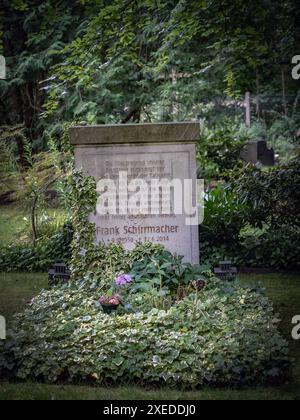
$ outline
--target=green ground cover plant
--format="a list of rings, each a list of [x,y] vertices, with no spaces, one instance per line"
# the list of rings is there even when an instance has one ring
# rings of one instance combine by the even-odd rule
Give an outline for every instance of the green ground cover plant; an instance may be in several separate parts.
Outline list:
[[[47,383],[77,383],[82,381],[99,385],[135,383],[183,388],[194,388],[206,385],[242,386],[240,385],[279,383],[288,377],[290,366],[287,343],[278,332],[278,320],[268,299],[255,288],[242,286],[239,282],[225,283],[215,278],[207,267],[187,265],[160,246],[138,244],[132,252],[125,251],[121,245],[113,244],[107,246],[93,243],[95,226],[87,221],[96,203],[95,181],[76,170],[71,178],[70,204],[74,234],[72,246],[72,278],[70,282],[42,292],[32,300],[25,311],[17,316],[12,324],[8,339],[1,353],[1,368],[4,375],[11,375],[19,379],[43,381]],[[111,297],[118,309],[109,314],[104,313],[103,301],[105,296]]]
[[[299,307],[299,276],[273,274],[263,275],[239,275],[242,285],[246,287],[254,287],[260,282],[262,287],[266,290],[267,295],[274,303],[275,310],[281,319],[280,328],[281,333],[290,343],[290,354],[294,359],[292,376],[289,382],[279,386],[259,387],[240,387],[236,389],[228,388],[216,389],[204,387],[202,390],[190,391],[171,390],[166,387],[151,389],[132,386],[103,387],[80,384],[76,385],[49,385],[33,382],[0,382],[0,400],[22,399],[39,400],[84,399],[113,400],[145,399],[156,400],[214,400],[218,399],[225,400],[294,400],[299,398],[300,388],[299,346],[297,342],[291,339],[291,320]],[[1,273],[0,278],[0,303],[1,313],[7,317],[9,328],[13,319],[13,314],[24,310],[29,300],[38,294],[40,290],[47,286],[46,275],[40,274],[12,273],[7,274]]]
[[[238,283],[225,284],[216,279],[208,272],[203,272],[201,277],[205,279],[205,288],[201,291],[188,287],[181,299],[169,288],[168,306],[164,305],[166,296],[160,294],[162,288],[157,285],[152,288],[160,302],[156,307],[149,305],[153,296],[150,292],[139,292],[128,287],[122,297],[123,307],[112,315],[104,314],[98,302],[100,296],[110,290],[112,281],[104,269],[101,278],[87,275],[82,279],[74,280],[69,284],[56,287],[50,290],[41,292],[30,304],[24,312],[16,317],[11,329],[11,341],[7,342],[1,365],[3,370],[12,370],[18,379],[42,380],[48,383],[88,381],[99,385],[111,383],[117,384],[126,383],[154,384],[183,387],[195,387],[207,384],[214,385],[233,385],[260,384],[279,381],[286,377],[289,367],[287,343],[282,339],[277,330],[278,321],[268,300],[253,289],[242,286]],[[115,247],[106,254],[106,260],[114,253]],[[129,266],[132,257],[128,252],[127,261]],[[134,275],[131,282],[134,287],[135,281]],[[162,271],[158,269],[156,275]]]

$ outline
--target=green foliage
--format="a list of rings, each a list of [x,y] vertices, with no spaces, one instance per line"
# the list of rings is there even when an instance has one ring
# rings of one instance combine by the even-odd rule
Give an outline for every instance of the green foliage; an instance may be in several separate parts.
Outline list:
[[[46,208],[46,193],[54,189],[57,182],[66,178],[66,176],[62,162],[62,155],[55,146],[52,151],[44,152],[34,155],[30,144],[26,141],[24,144],[25,157],[27,165],[26,171],[19,171],[19,183],[17,195],[18,199],[22,202],[23,206],[30,209],[30,215],[33,244],[35,245],[37,240],[42,238],[38,228],[38,224],[41,220],[40,212]]]
[[[63,229],[50,238],[41,240],[36,243],[36,246],[26,244],[9,245],[11,246],[0,248],[0,271],[5,272],[15,271],[36,272],[47,271],[55,262],[62,261],[68,263],[71,258],[71,243],[73,235],[73,228],[69,225],[65,225]]]
[[[299,271],[300,265],[300,227],[289,225],[283,225],[275,229],[269,229],[256,232],[258,233],[245,236],[240,241],[239,253],[236,254],[236,260],[239,265],[245,265],[255,267],[268,267],[281,270],[283,269]]]
[[[24,313],[17,316],[10,334],[12,341],[7,341],[5,350],[1,358],[1,368],[11,368],[20,379],[44,380],[49,383],[64,382],[90,381],[99,384],[116,384],[137,382],[141,384],[165,384],[171,386],[195,387],[203,384],[228,385],[274,382],[286,375],[288,367],[287,345],[277,332],[278,320],[274,317],[272,308],[265,297],[237,283],[229,286],[207,274],[207,288],[200,294],[192,294],[168,310],[152,309],[146,312],[140,309],[130,314],[105,315],[95,304],[99,296],[98,286],[85,282],[75,282],[43,292],[33,300]]]
[[[300,203],[300,163],[298,159],[293,162],[267,170],[262,170],[249,165],[243,172],[233,173],[232,178],[231,187],[238,203],[245,204],[249,207],[249,211],[246,217],[246,221],[254,226],[262,227],[263,223],[269,224],[273,228],[277,228],[283,225],[300,226],[300,217],[299,213]]]
[[[205,198],[205,206],[204,223],[200,226],[201,238],[205,241],[212,241],[217,245],[228,244],[229,246],[236,241],[243,226],[245,217],[248,211],[247,206],[238,202],[234,193],[223,186],[219,186],[210,191]]]
[[[289,226],[283,225],[280,229],[252,232],[248,235],[241,238],[229,246],[225,244],[220,245],[213,241],[200,241],[200,253],[202,262],[212,267],[218,266],[219,262],[225,260],[229,260],[239,267],[256,268],[284,271],[293,271],[298,272],[300,265],[300,229]]]
[[[296,43],[297,28],[291,29],[292,18],[297,11],[292,0],[283,5],[278,2],[256,0],[251,6],[245,1],[218,2],[180,1],[157,2],[153,0],[125,3],[121,0],[110,2],[83,2],[82,24],[73,38],[58,54],[59,62],[51,71],[53,78],[46,82],[45,87],[49,93],[44,115],[71,121],[85,120],[91,123],[128,122],[198,118],[206,116],[207,108],[218,108],[217,98],[222,98],[225,94],[232,97],[243,95],[246,90],[257,91],[257,79],[263,91],[273,82],[279,92],[280,64],[276,65],[289,50],[293,56]]]
[[[199,170],[198,171],[200,176],[206,180],[217,179],[224,175],[224,173],[235,168],[238,164],[240,160],[240,155],[245,143],[251,138],[246,128],[241,123],[228,118],[223,118],[214,125],[210,126],[208,124],[204,126],[201,135],[201,139],[198,146],[198,152],[197,157]]]
[[[244,96],[245,91],[251,91],[261,97],[265,94],[282,96],[281,75],[283,57],[293,57],[298,43],[299,29],[297,23],[300,12],[294,0],[280,1],[256,0],[251,3],[241,0],[223,2],[190,0],[158,2],[154,0],[125,2],[121,0],[104,1],[35,0],[34,5],[31,0],[2,0],[0,18],[0,52],[7,58],[8,78],[0,81],[0,119],[8,125],[22,124],[26,136],[38,151],[45,150],[48,142],[47,133],[54,133],[58,144],[65,124],[83,121],[94,123],[185,120],[206,118],[213,112],[218,116],[222,105],[226,113],[230,113],[231,103],[228,98]],[[298,102],[294,101],[298,83],[286,77],[286,95],[288,111],[298,108]],[[17,152],[22,158],[22,147]],[[281,102],[280,114],[284,110]]]
[[[72,256],[71,267],[75,278],[83,275],[88,271],[91,265],[101,264],[101,259],[99,254],[99,250],[101,253],[101,246],[97,253],[94,243],[95,233],[95,225],[90,223],[88,220],[90,214],[95,211],[97,199],[96,185],[95,180],[91,177],[86,177],[79,171],[73,171],[69,180],[70,187],[68,202],[72,217],[72,222],[74,229],[74,237],[72,245]]]
[[[37,230],[40,240],[44,240],[48,239],[49,240],[59,232],[63,230],[64,226],[67,222],[66,215],[64,212],[58,211],[53,210],[49,215],[47,212],[42,213],[39,217],[37,221]]]
[[[7,199],[8,201],[14,199],[14,193],[18,186],[18,174],[14,154],[14,148],[11,144],[7,144],[0,141],[0,193],[1,201]]]
[[[162,247],[156,247],[150,244],[146,245],[150,251],[152,247],[152,252],[147,255],[144,255],[135,262],[133,264],[130,272],[135,281],[134,288],[136,290],[150,291],[153,286],[157,288],[162,292],[164,288],[171,290],[176,290],[181,285],[187,285],[198,278],[201,274],[203,267],[192,266],[191,264],[183,264],[183,257],[174,256]],[[142,249],[145,246],[139,245]]]
[[[293,106],[294,111],[290,117],[282,116],[278,113],[272,112],[271,121],[265,122],[254,122],[250,129],[248,131],[252,140],[256,140],[260,139],[268,141],[268,146],[273,148],[281,164],[286,164],[296,157],[299,149],[299,138],[297,135],[300,117],[299,113],[295,111],[297,107]],[[299,100],[297,95],[296,102]]]
[[[57,62],[57,55],[71,38],[84,18],[83,10],[78,2],[71,2],[67,0],[37,0],[33,2],[29,0],[17,1],[1,0],[0,30],[1,36],[0,45],[3,40],[3,49],[2,54],[6,57],[7,67],[7,80],[0,80],[0,120],[9,125],[23,124],[25,129],[25,135],[34,145],[35,150],[45,148],[47,140],[44,135],[47,125],[41,116],[46,95],[46,91],[40,82],[50,77],[50,67]]]
[[[0,356],[0,366],[4,372],[11,371],[17,378],[41,380],[52,383],[60,381],[75,382],[85,380],[98,384],[138,382],[142,384],[166,384],[170,386],[194,387],[206,384],[226,384],[237,385],[281,380],[287,374],[289,365],[287,345],[277,332],[278,320],[274,318],[273,310],[267,299],[253,290],[243,287],[239,284],[227,284],[219,281],[203,268],[183,265],[181,259],[152,244],[138,245],[133,252],[127,252],[119,244],[93,245],[94,226],[87,224],[88,216],[95,205],[95,189],[94,180],[77,171],[73,174],[70,200],[73,211],[74,234],[72,266],[73,280],[67,284],[57,286],[49,291],[44,291],[33,300],[23,314],[17,316],[10,332],[10,340],[6,342]],[[116,276],[130,272],[133,277],[132,289],[127,287],[122,298],[123,306],[110,316],[100,310],[99,298],[111,290]],[[205,288],[200,293],[190,283],[199,276],[205,280]],[[144,288],[148,281],[151,287]]]
[[[5,125],[0,127],[0,198],[9,202],[16,199],[16,193],[20,185],[20,170],[19,165],[24,157],[20,151],[23,147],[23,143],[26,139],[24,133],[24,129],[23,125],[19,125],[9,126]],[[17,152],[19,149],[19,158],[17,158]]]
[[[242,275],[241,283],[247,286],[251,284],[256,285],[258,281],[266,289],[266,293],[273,303],[275,308],[279,311],[281,320],[280,329],[290,344],[290,356],[296,360],[293,366],[293,375],[290,381],[282,386],[252,387],[238,387],[238,389],[205,387],[194,391],[188,390],[184,391],[177,388],[171,390],[164,387],[146,388],[127,385],[123,387],[100,386],[90,386],[90,384],[68,385],[64,384],[52,385],[35,382],[15,383],[14,380],[10,383],[2,382],[0,389],[0,400],[28,399],[32,400],[74,400],[81,399],[92,400],[96,399],[125,400],[177,400],[205,400],[209,399],[216,400],[248,399],[255,400],[278,400],[287,399],[294,400],[299,390],[300,368],[300,349],[297,341],[293,340],[290,333],[291,329],[291,318],[298,312],[300,297],[299,276],[268,274],[270,275]],[[24,310],[25,302],[30,301],[32,297],[37,295],[47,284],[46,276],[20,273],[16,274],[0,274],[0,307],[9,324],[12,314]]]
[[[300,199],[299,192],[300,182],[299,159],[291,163],[266,170],[250,166],[241,171],[234,171],[231,175],[231,181],[227,187],[219,187],[211,191],[207,197],[204,224],[200,228],[202,261],[211,265],[216,266],[220,260],[230,259],[240,266],[295,270],[299,270],[300,252],[300,232],[299,215]]]

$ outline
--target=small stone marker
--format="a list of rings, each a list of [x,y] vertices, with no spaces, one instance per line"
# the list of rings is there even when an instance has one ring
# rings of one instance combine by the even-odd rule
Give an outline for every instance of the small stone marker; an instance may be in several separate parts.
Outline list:
[[[223,261],[219,263],[219,267],[216,267],[214,270],[215,275],[221,280],[227,281],[231,281],[235,280],[237,273],[237,269],[236,267],[232,267],[232,265],[231,261]]]
[[[61,281],[62,283],[66,283],[70,280],[71,274],[71,273],[67,266],[63,263],[56,263],[50,268],[48,272],[49,280],[49,286],[51,287],[55,285],[58,285]]]
[[[132,250],[137,242],[151,242],[155,244],[162,244],[173,253],[184,256],[186,262],[199,263],[199,242],[197,216],[195,209],[197,205],[196,194],[197,188],[196,143],[199,139],[199,123],[162,123],[160,124],[142,124],[87,126],[73,127],[70,131],[71,142],[75,147],[75,155],[76,167],[86,174],[95,178],[97,184],[98,200],[97,211],[90,216],[90,221],[96,224],[96,243],[102,242],[107,243],[111,242],[122,243],[126,249]],[[179,211],[181,205],[183,209]]]

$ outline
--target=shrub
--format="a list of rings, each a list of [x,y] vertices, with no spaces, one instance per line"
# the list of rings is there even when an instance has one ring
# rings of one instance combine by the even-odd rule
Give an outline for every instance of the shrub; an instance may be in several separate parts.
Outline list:
[[[205,127],[201,134],[201,141],[199,145],[197,158],[199,166],[199,176],[207,180],[219,178],[226,171],[234,169],[240,161],[240,154],[246,142],[251,138],[247,131],[240,123],[229,118],[226,118],[212,127]]]
[[[206,279],[206,288],[201,292],[193,292],[166,310],[151,308],[140,302],[140,293],[132,293],[127,296],[132,310],[123,309],[112,315],[106,315],[99,308],[97,301],[103,292],[103,283],[110,283],[103,273],[103,279],[97,283],[89,277],[43,292],[33,300],[24,313],[16,316],[10,336],[0,357],[2,369],[12,369],[18,379],[42,380],[50,383],[88,381],[100,384],[138,383],[143,385],[164,384],[171,386],[197,387],[206,384],[220,385],[225,384],[236,385],[277,381],[287,373],[288,365],[287,343],[278,334],[272,307],[264,296],[237,283],[228,285],[215,279],[210,273],[201,273]]]
[[[223,244],[231,245],[235,243],[244,224],[245,214],[247,214],[248,209],[245,205],[238,202],[234,193],[227,188],[221,187],[217,187],[208,193],[205,199],[205,206],[204,223],[200,226],[201,241],[208,241],[210,244],[220,246]]]
[[[300,226],[300,215],[299,211],[300,205],[300,162],[298,159],[288,164],[265,170],[249,166],[241,172],[236,172],[232,174],[231,189],[236,198],[237,203],[246,204],[249,210],[245,215],[245,223],[249,223],[253,226],[262,227],[264,222],[276,228],[283,225]]]
[[[67,264],[71,259],[71,243],[73,235],[72,225],[66,224],[62,230],[51,238],[46,240],[39,241],[35,246],[26,244],[13,245],[0,249],[0,271],[4,272],[17,271],[39,272],[40,271],[47,271],[52,264],[58,261],[63,261]]]
[[[266,268],[274,270],[282,270],[299,271],[300,265],[300,229],[295,227],[282,225],[284,226],[275,230],[269,229],[251,231],[245,236],[239,239],[236,243],[229,246],[225,244],[219,245],[206,241],[200,243],[200,253],[202,263],[212,267],[218,266],[219,262],[223,260],[230,260],[235,264],[240,267]]]
[[[60,209],[56,210],[52,209],[47,209],[36,218],[36,230],[39,239],[35,242],[45,242],[58,234],[63,230],[65,225],[69,224],[67,216],[65,212]],[[29,217],[24,217],[24,228],[20,231],[21,235],[18,239],[17,243],[27,244],[32,243],[33,236],[32,233],[32,223]]]
[[[201,273],[202,267],[183,263],[183,257],[175,256],[161,246],[148,248],[153,251],[133,262],[131,269],[131,274],[135,280],[135,289],[140,290],[149,291],[154,283],[162,289],[164,288],[172,291],[177,290],[180,285],[187,285],[197,278]],[[142,249],[144,247],[140,245]]]
[[[234,171],[231,175],[231,180],[226,187],[219,187],[211,191],[206,199],[206,204],[204,224],[200,228],[200,235],[201,257],[202,262],[216,267],[221,259],[229,259],[239,266],[246,266],[279,269],[298,270],[300,263],[300,218],[299,214],[300,202],[300,171],[299,160],[295,160],[286,165],[264,170],[251,166],[246,167],[243,171]]]
[[[58,211],[54,211],[50,213],[46,212],[42,213],[37,219],[37,232],[40,239],[50,239],[58,233],[59,233],[63,230],[64,226],[67,222],[67,218],[65,213],[60,210]],[[30,233],[32,234],[31,230],[31,225],[27,232],[29,238]]]
[[[253,140],[262,139],[267,141],[269,147],[273,147],[277,155],[279,155],[280,162],[285,163],[290,162],[292,158],[296,156],[297,152],[297,147],[299,147],[299,139],[297,138],[297,134],[299,126],[299,115],[295,114],[292,118],[286,116],[278,115],[272,121],[267,124],[258,121],[254,122],[248,132]]]
[[[253,267],[261,267],[265,268],[269,267],[275,269],[281,270],[285,269],[290,270],[299,270],[300,266],[300,228],[287,225],[283,225],[276,230],[270,229],[264,230],[255,234],[243,238],[240,243],[240,253],[236,253],[236,262],[240,265],[245,265]]]
[[[243,260],[243,254],[241,249],[237,250],[236,246],[232,245],[229,247],[224,244],[217,244],[214,242],[202,241],[200,236],[200,258],[203,264],[206,264],[212,269],[219,266],[220,261],[231,261],[235,264],[237,256],[240,256]]]

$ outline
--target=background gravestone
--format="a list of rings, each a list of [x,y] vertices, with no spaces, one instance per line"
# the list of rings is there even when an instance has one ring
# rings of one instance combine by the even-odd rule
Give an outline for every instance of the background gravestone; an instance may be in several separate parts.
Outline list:
[[[140,124],[93,126],[81,126],[72,128],[70,132],[71,143],[75,146],[75,159],[77,168],[82,169],[84,173],[95,178],[96,182],[108,178],[117,182],[120,172],[126,171],[128,175],[128,182],[137,178],[145,180],[150,186],[150,179],[177,179],[181,180],[190,179],[194,181],[193,194],[196,198],[195,190],[197,174],[196,159],[196,143],[199,138],[199,123],[166,123],[164,124]],[[186,215],[164,214],[148,214],[134,215],[100,215],[96,213],[90,216],[90,221],[96,224],[97,237],[95,241],[108,243],[112,241],[123,244],[126,249],[132,249],[137,242],[150,242],[163,245],[172,252],[184,256],[186,262],[199,263],[199,245],[198,226],[188,226],[186,222]]]
[[[246,162],[249,162],[255,165],[259,163],[264,166],[268,167],[275,166],[275,153],[273,149],[269,149],[267,145],[266,141],[261,140],[255,141],[247,142],[241,154],[241,158]]]

